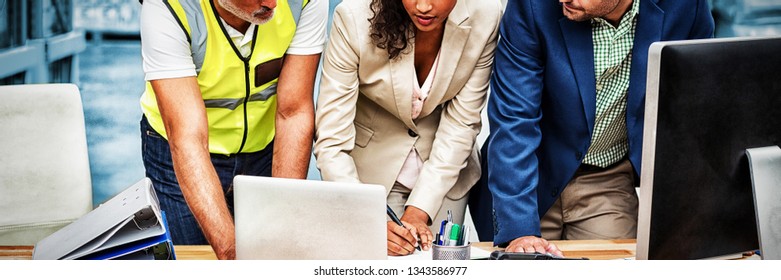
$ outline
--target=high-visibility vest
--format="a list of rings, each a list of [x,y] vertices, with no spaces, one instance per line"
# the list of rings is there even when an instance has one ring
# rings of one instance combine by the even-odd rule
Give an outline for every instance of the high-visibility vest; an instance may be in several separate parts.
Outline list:
[[[275,119],[277,102],[276,93],[278,79],[283,57],[293,38],[301,11],[310,0],[296,0],[278,1],[273,18],[266,23],[258,26],[253,32],[252,51],[248,58],[243,58],[231,40],[220,20],[212,1],[208,0],[162,0],[174,16],[190,42],[192,55],[196,70],[198,83],[206,109],[208,119],[209,153],[226,155],[255,152],[262,150],[275,138]],[[151,84],[147,82],[145,91],[141,98],[142,110],[152,128],[165,138],[168,139]]]

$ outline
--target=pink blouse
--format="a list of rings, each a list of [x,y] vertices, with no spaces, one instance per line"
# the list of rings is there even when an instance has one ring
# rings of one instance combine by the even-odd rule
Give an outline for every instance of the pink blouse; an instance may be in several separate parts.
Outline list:
[[[413,66],[413,71],[414,77],[412,89],[412,109],[411,111],[412,119],[417,119],[421,112],[424,103],[430,91],[437,69],[439,57],[439,52],[433,64],[433,66],[422,86],[417,79],[417,74]],[[423,163],[416,149],[412,147],[397,177],[396,181],[408,188],[412,189],[415,185],[423,165]]]

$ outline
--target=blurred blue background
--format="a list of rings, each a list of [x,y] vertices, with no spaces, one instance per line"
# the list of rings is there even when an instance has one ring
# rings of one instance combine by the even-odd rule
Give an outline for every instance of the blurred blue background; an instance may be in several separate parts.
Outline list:
[[[93,188],[93,204],[98,205],[133,183],[145,176],[141,159],[139,123],[141,113],[138,101],[144,86],[139,35],[139,14],[141,5],[136,0],[0,0],[0,85],[11,84],[64,82],[77,84],[81,91],[84,106]],[[710,0],[712,10],[717,23],[716,37],[781,35],[781,0]],[[318,179],[319,175],[312,161],[309,174],[310,179]],[[342,0],[330,0],[331,11]],[[20,61],[24,63],[10,63]]]
[[[139,124],[141,114],[139,99],[144,89],[144,80],[139,33],[139,16],[141,5],[136,0],[79,0],[73,1],[51,0],[42,1],[18,0],[0,0],[0,85],[13,84],[55,82],[76,83],[80,90],[83,102],[93,188],[93,204],[97,206],[145,176],[141,155]],[[69,48],[70,54],[64,59],[47,61],[46,49],[55,47]],[[4,62],[19,59],[20,55],[31,57],[23,59],[35,61],[41,67],[23,66],[14,68]],[[309,179],[320,179],[313,160],[310,165]],[[340,0],[330,0],[331,11]],[[70,40],[63,46],[63,38]]]

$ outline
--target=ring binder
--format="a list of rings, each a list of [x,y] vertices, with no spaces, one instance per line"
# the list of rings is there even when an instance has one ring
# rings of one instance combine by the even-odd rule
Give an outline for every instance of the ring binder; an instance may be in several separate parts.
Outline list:
[[[175,259],[175,254],[165,218],[165,213],[160,210],[159,203],[152,187],[152,183],[148,178],[144,178],[72,223],[38,242],[34,248],[33,259],[59,260],[88,259]]]

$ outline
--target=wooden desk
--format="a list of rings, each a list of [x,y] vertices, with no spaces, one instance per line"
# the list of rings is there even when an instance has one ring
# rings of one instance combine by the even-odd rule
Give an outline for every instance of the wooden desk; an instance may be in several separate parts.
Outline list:
[[[174,246],[174,249],[178,260],[217,260],[216,256],[210,246],[202,245],[195,246],[181,245]],[[0,260],[32,260],[33,246],[0,246]]]
[[[0,260],[29,260],[32,258],[33,246],[0,246]]]
[[[559,247],[567,257],[579,258],[584,257],[595,260],[630,258],[635,256],[635,240],[586,240],[564,241],[551,241]],[[216,256],[210,246],[201,245],[199,246],[194,246],[176,245],[175,250],[178,260],[215,260]],[[0,246],[0,260],[30,260],[32,255],[33,246]],[[500,249],[492,246],[492,242],[479,242],[472,245],[487,251],[494,251]]]

